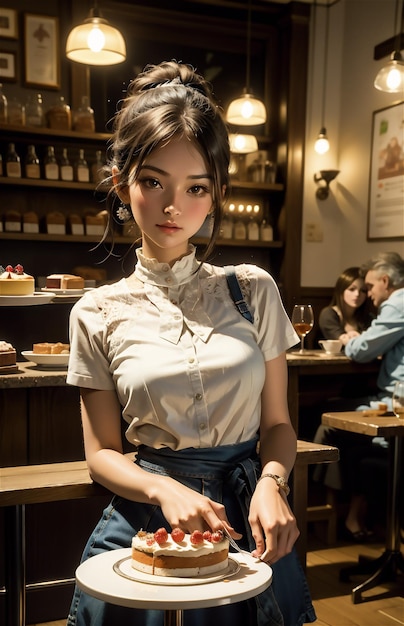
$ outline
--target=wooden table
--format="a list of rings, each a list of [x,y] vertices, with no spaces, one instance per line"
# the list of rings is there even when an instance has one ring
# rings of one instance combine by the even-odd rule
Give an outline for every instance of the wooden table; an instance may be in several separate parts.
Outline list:
[[[373,588],[383,581],[395,581],[398,571],[404,572],[404,558],[400,549],[399,499],[402,479],[400,469],[402,450],[402,439],[404,435],[404,421],[394,417],[366,417],[360,410],[351,412],[324,413],[322,417],[322,423],[327,426],[346,431],[371,436],[371,437],[380,436],[389,440],[389,464],[386,532],[386,543],[383,555],[374,561],[360,560],[358,565],[341,570],[342,579],[349,580],[352,575],[370,574],[369,578],[359,585],[352,589],[352,600],[354,604],[364,601],[362,593],[367,590]]]
[[[330,398],[343,394],[346,388],[355,388],[355,396],[376,392],[376,380],[380,365],[380,361],[376,360],[369,363],[356,363],[342,353],[337,355],[328,355],[322,350],[309,350],[302,355],[293,351],[287,353],[288,377],[288,401],[291,421],[299,436],[299,413],[305,408],[309,409],[315,405],[319,406]]]

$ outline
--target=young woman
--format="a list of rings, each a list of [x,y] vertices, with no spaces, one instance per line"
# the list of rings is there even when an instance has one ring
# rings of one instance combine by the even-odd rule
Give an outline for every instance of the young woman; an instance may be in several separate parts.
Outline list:
[[[343,345],[346,345],[350,339],[357,336],[367,328],[370,324],[375,315],[374,314],[371,302],[368,298],[365,284],[363,279],[360,275],[360,267],[351,267],[344,270],[338,278],[336,282],[332,299],[330,305],[322,310],[319,317],[319,325],[322,333],[325,339],[338,339],[342,341]]]
[[[307,585],[293,547],[300,531],[277,477],[288,480],[296,455],[296,437],[290,422],[286,398],[287,376],[285,350],[299,341],[285,313],[274,280],[261,268],[245,265],[237,267],[237,275],[254,319],[253,324],[240,315],[228,291],[224,269],[205,262],[220,227],[223,202],[228,192],[229,145],[226,126],[207,84],[190,66],[169,62],[149,67],[132,82],[121,110],[117,113],[110,160],[111,206],[122,217],[131,213],[141,232],[142,247],[137,250],[137,263],[131,276],[87,293],[74,307],[71,314],[71,351],[68,382],[81,388],[81,403],[86,459],[92,478],[116,494],[90,538],[83,555],[83,560],[106,550],[129,546],[136,531],[178,527],[188,531],[225,528],[237,541],[274,568],[273,586],[252,601],[213,609],[185,611],[185,624],[269,625],[295,626],[316,620]],[[68,620],[69,626],[163,625],[163,612],[122,608],[104,603],[76,590]],[[213,223],[211,244],[200,263],[189,241],[208,217]],[[121,417],[127,422],[126,437],[137,451],[135,463],[122,453]],[[115,209],[117,196],[125,206]]]

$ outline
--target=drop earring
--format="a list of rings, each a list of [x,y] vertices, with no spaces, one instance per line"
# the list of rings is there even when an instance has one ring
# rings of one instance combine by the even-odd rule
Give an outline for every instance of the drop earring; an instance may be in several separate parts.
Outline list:
[[[116,210],[114,210],[114,218],[117,223],[121,225],[125,224],[133,218],[130,208],[127,208],[131,205],[127,205],[122,202],[121,202]]]

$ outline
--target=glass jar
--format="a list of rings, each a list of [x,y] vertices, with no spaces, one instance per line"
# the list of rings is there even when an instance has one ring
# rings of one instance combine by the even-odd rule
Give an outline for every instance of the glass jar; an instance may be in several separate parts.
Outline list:
[[[8,103],[8,123],[13,126],[25,126],[26,121],[25,114],[25,106],[21,102],[21,101],[14,97]]]
[[[42,96],[39,92],[38,94],[32,94],[29,98],[26,104],[26,126],[42,127],[45,125]]]
[[[64,97],[60,96],[53,106],[48,110],[46,115],[47,119],[47,124],[49,128],[57,130],[71,130],[72,123],[71,120],[71,110],[69,105],[65,101]]]
[[[82,96],[81,103],[80,107],[73,111],[73,130],[81,132],[95,132],[95,128],[94,111],[89,104],[89,100],[88,96]]]

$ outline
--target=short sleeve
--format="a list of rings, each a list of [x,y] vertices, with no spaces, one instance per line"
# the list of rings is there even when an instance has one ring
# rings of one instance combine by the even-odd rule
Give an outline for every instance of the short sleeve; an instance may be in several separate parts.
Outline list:
[[[111,390],[115,388],[109,368],[109,363],[107,358],[105,342],[105,326],[103,322],[102,311],[89,291],[74,306],[71,311],[69,323],[70,341],[70,354],[67,378],[67,384],[93,389]]]
[[[293,346],[299,343],[299,338],[295,332],[282,302],[278,287],[270,274],[261,268],[246,265],[246,273],[249,279],[251,287],[251,305],[254,318],[254,322],[258,333],[257,342],[261,349],[265,360],[270,360],[275,358]]]

